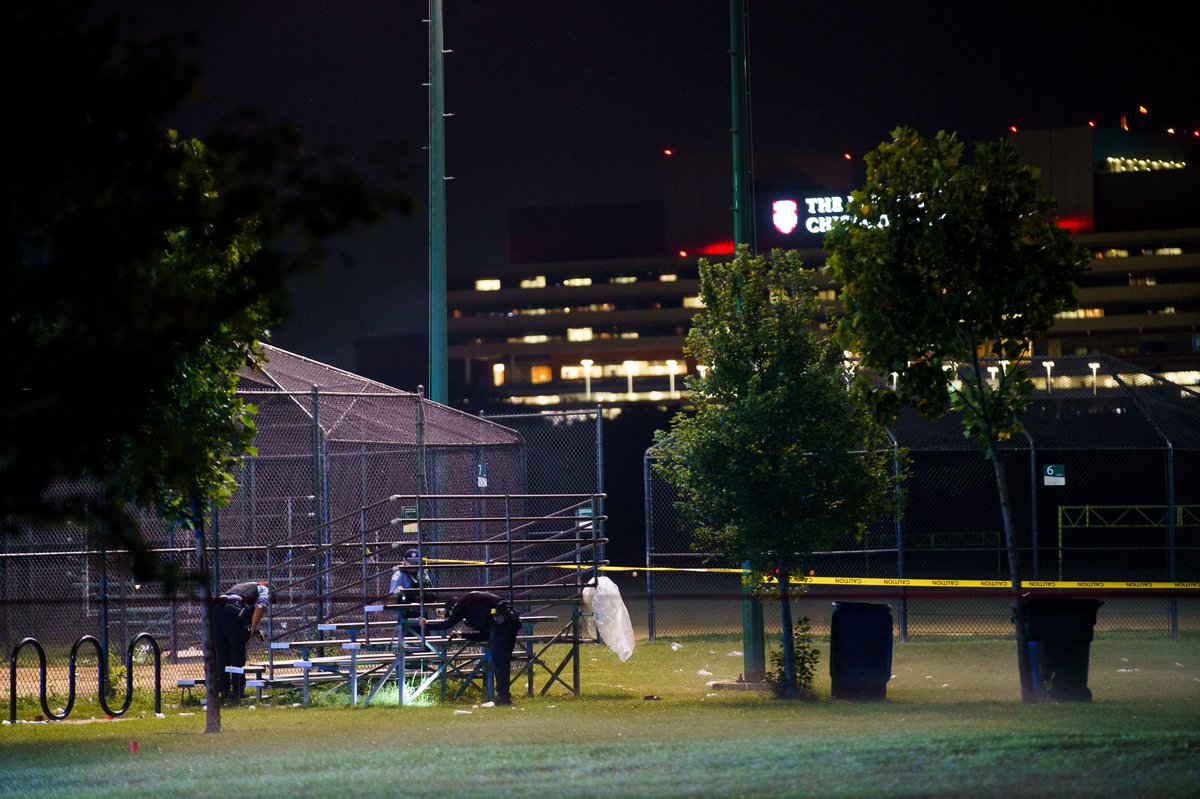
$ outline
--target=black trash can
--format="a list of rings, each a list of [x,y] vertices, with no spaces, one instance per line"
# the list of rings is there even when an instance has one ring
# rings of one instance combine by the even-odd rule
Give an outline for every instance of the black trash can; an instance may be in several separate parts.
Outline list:
[[[893,621],[890,605],[855,602],[835,602],[831,623],[830,669],[833,698],[866,701],[883,701],[886,697],[886,686],[891,676],[893,633]]]
[[[1039,701],[1090,702],[1093,696],[1087,685],[1090,643],[1094,636],[1094,626],[1098,610],[1104,603],[1097,599],[1065,597],[1050,597],[1025,595],[1026,630],[1032,673],[1034,694]]]

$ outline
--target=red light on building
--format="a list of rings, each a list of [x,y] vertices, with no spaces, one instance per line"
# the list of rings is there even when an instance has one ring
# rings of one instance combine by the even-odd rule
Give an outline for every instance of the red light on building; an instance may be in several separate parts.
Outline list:
[[[706,255],[714,255],[719,256],[735,254],[735,245],[733,241],[722,241],[707,244],[701,249],[701,254]]]
[[[1009,128],[1010,132],[1014,134],[1018,133],[1018,127],[1014,125]]]
[[[843,156],[845,160],[852,160],[852,158],[851,154],[847,152]]]
[[[1088,121],[1088,127],[1095,128],[1097,124],[1093,121]]]
[[[1068,217],[1056,220],[1056,224],[1061,228],[1070,234],[1074,235],[1091,232],[1094,226],[1093,220],[1088,217]]]
[[[668,148],[663,150],[663,154],[668,157],[673,155],[673,150]]]
[[[679,250],[678,253],[679,257],[684,258],[688,257],[688,252],[685,250]]]

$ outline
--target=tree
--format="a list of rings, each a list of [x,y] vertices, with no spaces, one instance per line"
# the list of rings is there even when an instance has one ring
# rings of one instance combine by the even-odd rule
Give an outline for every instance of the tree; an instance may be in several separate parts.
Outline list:
[[[976,144],[973,164],[963,163],[963,146],[954,135],[941,132],[930,140],[902,127],[866,159],[867,171],[865,187],[853,193],[848,216],[824,240],[832,276],[841,283],[846,314],[839,331],[864,368],[882,377],[894,373],[894,388],[861,378],[857,388],[870,397],[881,419],[891,419],[903,403],[911,403],[926,418],[936,418],[952,407],[963,415],[964,432],[993,464],[1004,531],[1012,589],[1023,702],[1034,701],[1021,595],[1021,574],[1008,489],[999,446],[1020,429],[1019,417],[1029,401],[1032,384],[1020,361],[1036,337],[1049,329],[1056,313],[1074,306],[1075,286],[1089,258],[1053,220],[1054,201],[1039,195],[1039,175],[1019,164],[1014,149],[1006,142]],[[988,357],[1009,362],[994,383],[983,375]]]
[[[92,20],[87,1],[54,0],[35,4],[8,4],[0,14],[0,66],[16,116],[0,129],[0,146],[12,157],[0,179],[0,434],[0,528],[10,530],[22,521],[87,518],[100,544],[131,551],[134,574],[143,579],[158,576],[163,563],[144,549],[127,503],[158,509],[171,519],[190,519],[190,488],[198,488],[203,503],[219,500],[228,487],[232,462],[247,446],[252,427],[233,393],[238,367],[254,364],[254,344],[288,313],[286,287],[290,277],[320,268],[331,237],[412,206],[401,194],[340,166],[330,153],[309,154],[301,137],[288,124],[268,124],[251,113],[233,113],[201,142],[169,132],[166,120],[192,96],[200,73],[184,39],[146,40],[121,19]],[[182,411],[187,400],[204,402],[206,411]],[[88,485],[85,491],[60,489],[64,482]]]
[[[0,13],[0,69],[19,117],[0,127],[0,145],[11,158],[0,179],[0,464],[0,532],[25,524],[73,518],[85,520],[95,544],[127,551],[135,577],[160,578],[169,594],[181,578],[148,550],[131,508],[148,508],[195,531],[200,570],[192,575],[202,608],[207,608],[209,576],[204,559],[204,519],[209,507],[228,501],[239,457],[251,451],[254,410],[236,396],[238,371],[259,361],[258,344],[287,312],[286,287],[289,278],[321,267],[330,238],[412,207],[406,196],[339,165],[333,152],[309,154],[300,135],[288,124],[269,124],[252,112],[233,113],[203,142],[169,131],[166,121],[193,92],[200,72],[179,39],[145,41],[121,19],[93,22],[82,0],[8,4]],[[211,619],[203,613],[207,680],[212,687]],[[220,731],[219,704],[210,701],[205,731]]]
[[[688,355],[709,367],[704,377],[689,379],[694,411],[674,416],[670,430],[657,433],[661,454],[654,467],[678,491],[680,509],[696,527],[698,546],[727,556],[736,564],[747,560],[755,572],[776,576],[779,587],[787,696],[794,696],[795,683],[790,578],[804,573],[813,551],[829,546],[841,533],[860,533],[886,504],[889,484],[884,433],[849,395],[842,353],[816,331],[817,302],[811,271],[804,269],[797,252],[774,251],[768,256],[753,256],[742,246],[733,261],[724,265],[699,261],[703,310],[695,317],[684,348]]]

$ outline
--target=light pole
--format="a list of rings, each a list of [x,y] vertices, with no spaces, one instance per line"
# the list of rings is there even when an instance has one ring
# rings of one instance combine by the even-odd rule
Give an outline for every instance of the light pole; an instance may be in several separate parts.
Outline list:
[[[1052,393],[1051,376],[1051,371],[1055,364],[1053,360],[1047,360],[1042,364],[1046,372],[1046,387],[1048,395]]]
[[[669,391],[672,398],[676,397],[675,376],[675,372],[677,365],[677,361],[669,358],[666,362],[668,370],[669,382]]]
[[[997,374],[1000,368],[996,366],[988,366],[987,371],[989,372],[990,378],[994,385],[998,384],[997,383]]]
[[[591,369],[594,363],[592,359],[582,359],[580,362],[584,374],[585,388],[585,399],[590,402],[591,399]]]
[[[1092,372],[1092,380],[1093,396],[1096,396],[1097,392],[1097,373],[1100,366],[1100,362],[1089,362],[1088,365]]]
[[[627,393],[630,398],[634,397],[633,380],[635,367],[636,365],[634,361],[624,361],[623,366],[625,370],[627,379]]]

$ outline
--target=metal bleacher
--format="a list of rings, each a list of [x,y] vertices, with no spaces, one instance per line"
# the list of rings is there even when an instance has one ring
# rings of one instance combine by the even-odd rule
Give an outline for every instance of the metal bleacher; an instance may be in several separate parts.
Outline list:
[[[456,700],[474,685],[489,699],[494,690],[487,648],[451,636],[425,634],[413,621],[417,615],[433,619],[452,597],[473,590],[486,590],[510,600],[524,622],[513,656],[512,686],[530,696],[558,687],[579,696],[582,589],[595,583],[603,562],[603,494],[473,495],[393,495],[268,545],[264,551],[272,601],[263,625],[268,644],[262,659],[245,666],[246,686],[261,698],[271,693],[298,692],[306,705],[314,692],[345,692],[351,704],[369,704],[385,686],[394,685],[401,705],[435,690],[440,698]],[[410,590],[403,605],[390,601],[387,588],[392,573],[409,547],[417,549],[433,585]],[[185,688],[200,687],[204,680],[190,680]]]

